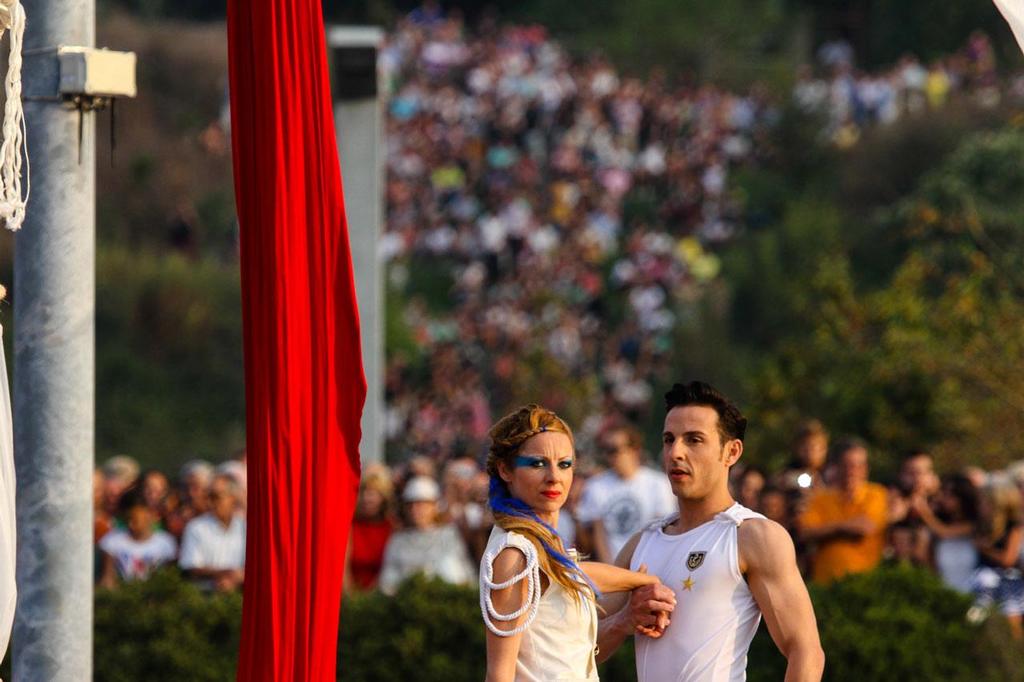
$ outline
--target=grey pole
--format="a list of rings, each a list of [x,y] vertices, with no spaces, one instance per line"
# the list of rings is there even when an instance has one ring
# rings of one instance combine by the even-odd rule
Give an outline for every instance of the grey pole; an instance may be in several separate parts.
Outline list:
[[[367,382],[367,394],[362,421],[361,460],[364,464],[383,461],[384,301],[382,270],[378,254],[378,244],[383,218],[383,132],[376,57],[384,35],[380,28],[343,26],[331,29],[327,35],[333,63],[336,131],[341,162],[348,223],[360,318],[363,361]]]
[[[31,192],[26,221],[15,242],[14,437],[18,481],[17,502],[18,549],[17,566],[18,603],[13,632],[13,678],[21,682],[81,682],[92,678],[93,535],[92,476],[94,457],[95,201],[94,114],[85,113],[79,138],[79,113],[57,102],[26,99],[25,110],[31,166]],[[95,46],[95,0],[24,0],[27,22],[23,79],[26,96],[52,96],[57,91],[57,55],[43,50],[61,45]]]

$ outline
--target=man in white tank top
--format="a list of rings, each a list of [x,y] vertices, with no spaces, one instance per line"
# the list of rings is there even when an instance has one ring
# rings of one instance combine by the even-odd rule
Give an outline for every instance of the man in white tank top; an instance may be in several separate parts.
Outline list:
[[[728,399],[706,383],[675,384],[667,395],[663,438],[663,466],[679,504],[679,512],[649,525],[630,539],[617,557],[616,564],[637,569],[643,565],[663,583],[638,589],[630,595],[602,601],[608,615],[601,621],[598,638],[601,661],[612,653],[630,635],[635,633],[638,682],[738,682],[746,679],[747,652],[763,613],[770,635],[788,662],[786,682],[819,682],[825,665],[812,606],[797,567],[792,539],[782,526],[736,503],[728,491],[728,470],[742,455],[746,420]]]

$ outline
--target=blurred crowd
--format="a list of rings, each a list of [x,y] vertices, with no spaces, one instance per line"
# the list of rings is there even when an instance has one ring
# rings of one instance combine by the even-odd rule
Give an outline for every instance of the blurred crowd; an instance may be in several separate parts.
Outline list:
[[[720,269],[714,248],[734,236],[744,223],[742,198],[731,188],[730,175],[772,153],[768,137],[786,106],[758,84],[741,93],[689,81],[686,75],[655,70],[643,78],[623,75],[599,54],[575,59],[540,26],[500,25],[485,16],[471,31],[458,13],[429,2],[399,22],[382,48],[381,63],[388,86],[386,150],[386,227],[381,246],[390,285],[400,292],[412,282],[399,313],[413,351],[392,348],[386,365],[386,432],[389,457],[472,455],[470,444],[481,440],[493,414],[543,383],[546,403],[558,411],[570,404],[593,416],[578,430],[586,447],[610,414],[625,414],[641,422],[655,387],[657,368],[668,366],[685,301],[696,299]],[[824,136],[841,147],[855,143],[865,126],[883,124],[943,105],[960,91],[989,107],[1002,98],[992,45],[983,33],[974,33],[964,50],[926,65],[910,54],[889,69],[870,74],[856,69],[851,46],[840,41],[822,45],[813,64],[801,68],[792,92],[792,104],[821,118]]]
[[[1020,620],[1024,612],[1024,460],[996,473],[970,468],[939,475],[927,450],[911,450],[902,459],[896,480],[889,486],[871,481],[870,473],[871,447],[859,438],[845,437],[832,441],[821,422],[810,420],[801,425],[793,440],[791,461],[780,471],[769,472],[739,463],[731,471],[732,492],[737,501],[783,525],[792,535],[805,579],[823,585],[849,574],[869,571],[885,563],[932,569],[950,588],[975,597],[970,617],[980,620],[997,610],[1007,617],[1017,638],[1024,638]],[[365,469],[352,534],[346,589],[378,589],[391,594],[402,580],[420,572],[457,584],[472,584],[492,525],[487,505],[488,478],[474,458],[452,458],[439,471],[431,458],[419,457],[392,469],[378,465]],[[643,452],[641,435],[622,421],[599,434],[597,456],[581,452],[572,489],[557,528],[566,545],[597,560],[611,562],[631,535],[647,524],[678,509],[665,474],[653,466]]]
[[[872,125],[893,123],[901,119],[944,107],[955,94],[967,94],[981,107],[994,108],[1007,96],[1019,99],[1024,98],[1024,79],[1017,77],[1006,86],[999,78],[995,51],[988,35],[976,30],[961,50],[924,64],[916,55],[906,54],[889,69],[866,73],[855,68],[852,46],[842,41],[828,42],[819,49],[817,65],[802,65],[793,92],[794,102],[806,112],[820,114],[826,118],[827,124],[823,132],[827,139],[843,149],[857,143],[863,129]]]
[[[166,565],[176,566],[202,589],[222,591],[239,589],[244,582],[246,474],[244,456],[214,466],[206,461],[194,460],[184,464],[174,482],[157,469],[142,471],[132,457],[115,456],[94,471],[94,533],[97,585],[111,589],[126,581],[145,579],[155,570]]]
[[[926,449],[907,451],[891,486],[870,480],[871,447],[860,438],[831,439],[822,423],[809,419],[794,434],[791,459],[783,469],[770,472],[739,462],[730,475],[734,499],[786,527],[795,541],[799,565],[808,581],[824,584],[848,574],[869,571],[885,563],[932,569],[950,588],[974,596],[971,618],[982,619],[996,610],[1006,615],[1019,638],[1024,605],[1024,459],[994,473],[972,467],[939,475]],[[107,460],[94,474],[96,581],[105,589],[148,577],[157,567],[175,566],[204,590],[236,590],[244,583],[246,478],[244,456],[216,465],[197,460],[184,464],[174,482],[157,470],[140,471],[135,460],[121,455]],[[417,456],[397,466],[369,465],[363,471],[347,557],[345,584],[347,590],[379,589],[390,595],[407,578],[420,572],[456,584],[472,585],[493,524],[487,502],[489,479],[476,457],[456,456],[439,465],[433,457]],[[580,450],[574,481],[557,529],[566,545],[599,561],[612,562],[632,533],[678,509],[666,475],[644,452],[642,434],[623,418],[605,425],[596,436],[594,450]]]
[[[567,545],[609,562],[633,531],[676,508],[665,475],[647,463],[636,424],[651,403],[656,371],[665,367],[681,309],[674,302],[693,298],[719,271],[713,248],[736,234],[744,221],[742,200],[730,189],[730,174],[764,159],[768,136],[786,106],[758,85],[738,94],[656,70],[644,78],[622,75],[601,55],[573,59],[541,26],[502,26],[486,18],[470,32],[459,14],[428,1],[389,32],[380,58],[387,83],[386,228],[380,244],[391,287],[442,282],[436,296],[413,296],[399,313],[423,362],[393,351],[387,362],[385,431],[396,467],[369,466],[364,471],[348,557],[346,588],[393,591],[404,578],[421,571],[455,583],[471,584],[491,527],[480,448],[497,407],[508,406],[522,377],[544,378],[544,401],[555,410],[571,400],[589,415],[576,426],[580,466],[558,530]],[[737,464],[733,472],[733,496],[791,531],[806,579],[822,583],[887,562],[930,567],[953,588],[975,596],[977,615],[997,608],[1010,617],[1019,636],[1024,604],[1021,549],[1024,462],[998,473],[974,469],[937,475],[927,451],[908,452],[891,487],[871,482],[869,444],[848,437],[831,442],[822,424],[808,421],[794,438],[792,463],[780,472]],[[97,580],[107,587],[144,577],[161,564],[174,564],[206,589],[234,590],[244,581],[245,461],[187,463],[173,481],[159,471],[141,472],[130,458],[116,457],[95,472]],[[828,42],[797,76],[791,103],[823,118],[825,138],[842,148],[855,144],[865,129],[945,106],[958,92],[987,107],[1024,93],[1024,80],[1001,84],[990,39],[976,32],[961,51],[926,64],[909,54],[889,69],[867,74],[856,67],[849,44]]]
[[[507,404],[526,358],[533,358],[534,374],[563,377],[582,392],[588,406],[635,413],[647,407],[654,372],[671,348],[676,316],[671,302],[717,274],[718,261],[704,249],[736,233],[741,207],[727,189],[730,169],[751,161],[777,111],[760,87],[737,95],[710,85],[675,84],[661,71],[645,79],[624,76],[600,55],[576,61],[539,26],[498,26],[486,20],[471,34],[458,14],[445,14],[430,5],[410,15],[389,35],[380,59],[391,89],[387,120],[386,230],[381,247],[393,286],[438,270],[453,277],[453,287],[440,293],[443,305],[416,297],[403,310],[404,321],[427,361],[411,367],[408,358],[394,352],[387,367],[387,433],[394,453],[437,456],[479,441],[491,419],[490,406]],[[643,205],[626,225],[628,200]],[[566,396],[553,395],[547,400],[557,409]]]

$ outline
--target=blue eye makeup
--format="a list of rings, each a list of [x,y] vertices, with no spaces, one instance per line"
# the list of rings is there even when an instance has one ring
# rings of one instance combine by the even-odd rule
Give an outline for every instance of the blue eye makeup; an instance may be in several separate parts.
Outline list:
[[[517,468],[523,467],[530,468],[543,468],[547,466],[549,460],[543,457],[531,455],[520,455],[515,458],[514,465]],[[571,469],[574,464],[573,460],[568,459],[558,461],[556,465],[559,469]]]

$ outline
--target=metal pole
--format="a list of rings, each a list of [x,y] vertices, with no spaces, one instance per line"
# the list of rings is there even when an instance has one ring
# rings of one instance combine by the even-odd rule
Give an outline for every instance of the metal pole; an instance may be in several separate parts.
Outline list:
[[[25,108],[31,164],[31,196],[26,221],[15,242],[14,298],[15,302],[14,431],[17,490],[18,557],[17,564],[18,604],[13,633],[13,678],[22,682],[81,682],[92,678],[93,545],[92,474],[94,458],[95,160],[94,114],[85,113],[80,127],[79,112],[56,102],[27,98]],[[42,97],[56,93],[58,73],[56,55],[43,50],[61,45],[95,46],[95,0],[24,0],[27,22],[23,79],[26,95]]]
[[[383,461],[384,363],[384,298],[383,275],[378,253],[378,245],[383,219],[383,129],[377,67],[378,50],[383,42],[383,30],[373,27],[342,26],[332,28],[328,34],[328,42],[333,54],[335,117],[359,313],[364,370],[367,382],[367,393],[362,419],[361,462],[365,464]]]

